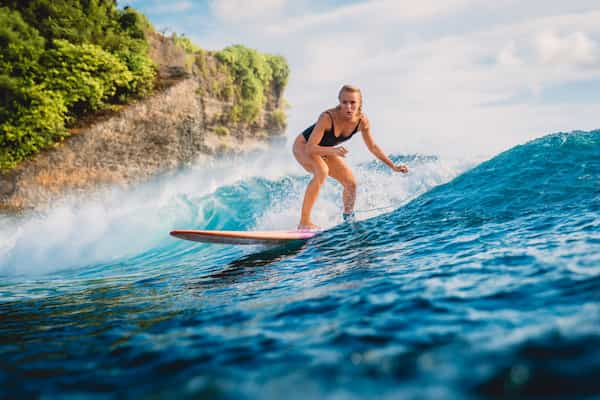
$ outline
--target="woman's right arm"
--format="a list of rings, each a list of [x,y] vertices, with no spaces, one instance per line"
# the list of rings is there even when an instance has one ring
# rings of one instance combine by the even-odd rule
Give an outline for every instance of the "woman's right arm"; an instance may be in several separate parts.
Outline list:
[[[321,156],[336,155],[344,157],[348,151],[342,147],[336,147],[320,146],[319,144],[324,135],[325,130],[332,129],[332,124],[331,117],[324,111],[320,116],[311,134],[307,143],[307,151],[309,155],[317,155]]]

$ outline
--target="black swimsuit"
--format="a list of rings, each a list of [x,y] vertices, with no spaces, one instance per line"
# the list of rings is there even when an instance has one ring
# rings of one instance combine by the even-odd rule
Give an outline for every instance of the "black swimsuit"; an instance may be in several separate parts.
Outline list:
[[[329,111],[326,112],[330,116],[332,123],[331,129],[323,131],[325,132],[319,144],[319,146],[331,147],[348,140],[355,134],[357,133],[360,125],[361,120],[359,118],[359,121],[353,132],[348,136],[342,136],[336,137],[334,133],[334,125],[333,118]],[[303,131],[302,134],[307,141],[317,123],[315,123]]]

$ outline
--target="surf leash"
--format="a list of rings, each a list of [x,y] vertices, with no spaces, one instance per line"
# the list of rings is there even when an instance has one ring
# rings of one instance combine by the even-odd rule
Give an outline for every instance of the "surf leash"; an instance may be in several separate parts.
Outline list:
[[[366,213],[370,212],[383,210],[396,208],[398,206],[394,205],[389,205],[387,206],[369,209],[359,210],[354,210],[355,213]]]

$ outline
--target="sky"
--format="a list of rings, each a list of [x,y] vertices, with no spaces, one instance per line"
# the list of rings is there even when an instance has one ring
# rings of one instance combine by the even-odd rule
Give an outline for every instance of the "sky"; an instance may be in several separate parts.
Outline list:
[[[291,74],[285,97],[289,103],[287,136],[291,138],[316,120],[320,112],[337,104],[337,92],[342,85],[348,83],[359,86],[363,92],[365,112],[369,117],[376,142],[389,154],[448,154],[466,156],[487,156],[549,133],[600,129],[600,2],[596,0],[378,0],[351,1],[329,0],[119,0],[119,6],[129,5],[145,13],[158,31],[185,35],[202,48],[216,51],[233,44],[241,44],[266,53],[283,55],[290,65]],[[366,152],[360,140],[353,140],[350,149],[362,155]]]

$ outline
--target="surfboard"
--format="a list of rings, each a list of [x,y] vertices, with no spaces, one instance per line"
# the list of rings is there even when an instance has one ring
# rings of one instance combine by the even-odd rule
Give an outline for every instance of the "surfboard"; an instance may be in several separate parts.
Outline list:
[[[230,231],[208,230],[172,230],[169,235],[182,239],[199,242],[225,244],[250,245],[264,244],[269,245],[277,245],[292,241],[307,240],[315,236],[319,231],[302,230],[280,231]]]

